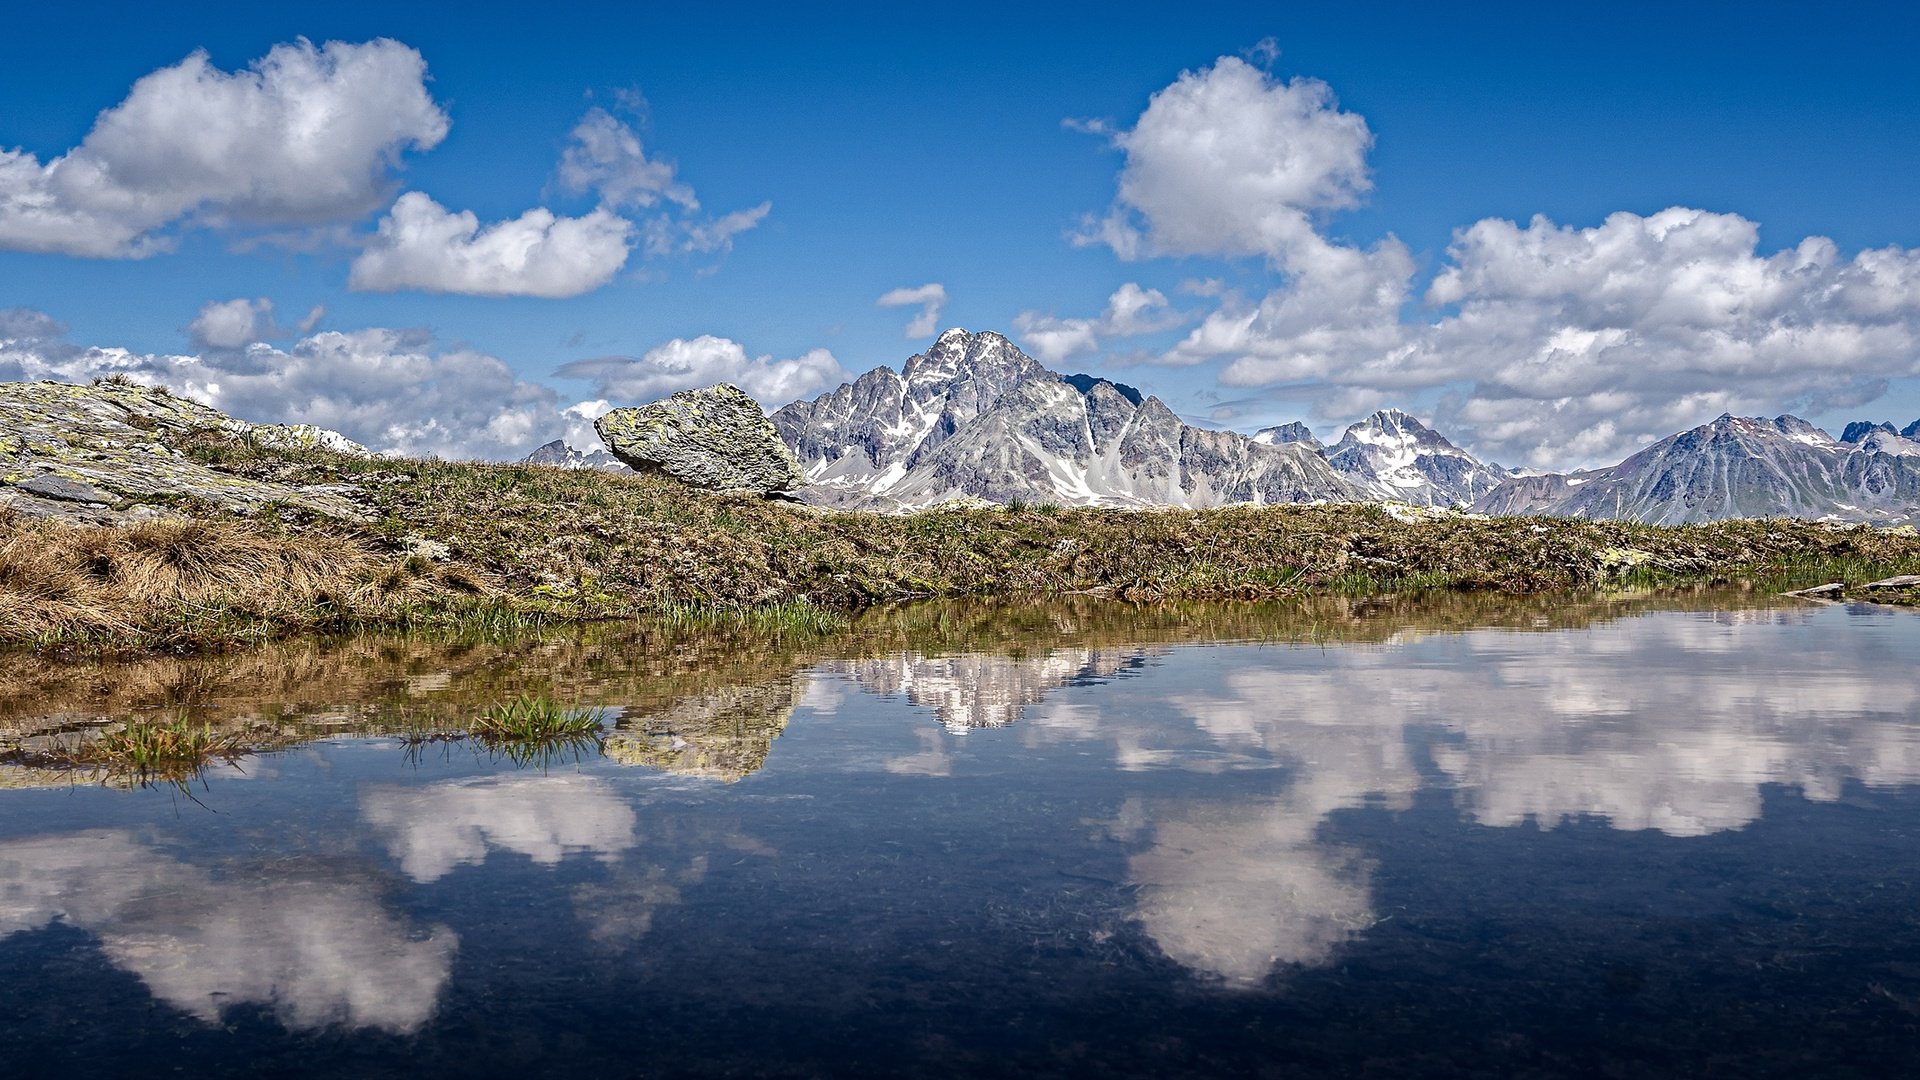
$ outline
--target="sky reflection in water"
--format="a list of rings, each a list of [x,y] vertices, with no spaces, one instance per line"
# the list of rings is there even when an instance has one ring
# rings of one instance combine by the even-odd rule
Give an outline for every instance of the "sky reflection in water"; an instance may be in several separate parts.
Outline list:
[[[144,690],[219,722],[333,736],[221,772],[197,794],[203,807],[166,792],[68,786],[17,766],[0,792],[0,1011],[29,997],[42,1013],[94,1015],[79,1040],[60,1050],[19,1011],[0,1023],[0,1052],[102,1066],[171,1039],[210,1066],[298,1046],[302,1066],[320,1071],[351,1043],[363,1063],[415,1056],[423,1069],[503,1064],[470,1038],[477,1029],[574,1046],[576,1066],[613,1051],[606,1035],[649,1040],[677,1070],[982,1072],[1008,1054],[1040,1070],[1076,1071],[1090,1044],[1135,1048],[1100,1067],[1124,1072],[1237,1071],[1268,1054],[1334,1071],[1373,1057],[1357,1034],[1310,1019],[1339,1000],[1346,1012],[1432,1010],[1476,985],[1508,1041],[1431,1033],[1450,1068],[1508,1060],[1554,1072],[1553,1009],[1592,1010],[1595,990],[1530,938],[1546,920],[1561,944],[1654,1002],[1729,959],[1710,943],[1723,923],[1835,981],[1833,991],[1883,1036],[1920,1015],[1920,928],[1882,909],[1910,891],[1920,781],[1920,623],[1910,612],[1743,605],[1729,597],[1598,606],[1583,613],[1246,609],[1115,615],[1116,605],[895,617],[851,640],[772,647],[616,638],[535,646],[340,643],[276,662],[282,677],[249,697],[247,659],[84,673],[20,669],[0,718],[22,747],[84,732]],[[379,734],[399,718],[452,713],[513,689],[540,688],[616,715],[606,756],[543,772],[453,750],[411,759]],[[1677,1037],[1650,1013],[1609,1053],[1657,1055]],[[1790,911],[1768,891],[1796,874],[1828,884]],[[1531,1020],[1498,1019],[1502,994],[1546,993]],[[124,973],[175,1019],[114,1025],[140,1012]],[[1736,1001],[1733,980],[1672,999],[1710,1014],[1717,994]],[[1482,894],[1458,867],[1487,864],[1510,883]],[[1586,881],[1593,867],[1639,865],[1647,880]],[[750,1038],[719,1038],[743,1008],[763,1021]],[[1124,1000],[1131,1029],[1100,1027],[1100,1010]],[[633,1034],[643,1017],[676,1017],[673,1029]]]

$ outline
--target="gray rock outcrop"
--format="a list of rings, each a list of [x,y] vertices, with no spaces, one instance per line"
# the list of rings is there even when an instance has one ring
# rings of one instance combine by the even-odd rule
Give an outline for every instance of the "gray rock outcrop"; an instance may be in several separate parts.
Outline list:
[[[248,514],[277,504],[340,519],[360,515],[345,490],[245,479],[194,460],[179,448],[183,442],[208,435],[246,438],[276,449],[322,449],[361,454],[367,451],[334,432],[305,425],[253,425],[164,390],[127,383],[70,384],[39,382],[0,384],[0,507],[22,515],[92,523],[121,523],[168,516],[192,505]]]
[[[713,387],[684,391],[644,407],[615,409],[596,420],[595,428],[613,456],[636,470],[661,472],[691,486],[714,490],[780,495],[802,488],[806,482],[798,463],[756,401],[737,387],[722,383]]]

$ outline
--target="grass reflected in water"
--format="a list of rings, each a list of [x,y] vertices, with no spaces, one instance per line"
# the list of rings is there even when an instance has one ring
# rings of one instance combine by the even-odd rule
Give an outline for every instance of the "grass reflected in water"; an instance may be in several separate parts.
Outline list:
[[[118,759],[153,772],[165,755],[189,750],[219,761],[337,736],[396,737],[414,748],[469,740],[488,753],[536,765],[601,751],[626,764],[737,781],[761,767],[802,695],[808,671],[907,655],[1031,660],[1070,650],[1155,650],[1200,642],[1303,644],[1375,643],[1488,628],[1530,633],[1584,627],[1654,611],[1802,608],[1804,603],[1750,587],[1518,595],[1429,591],[1369,596],[1317,596],[1277,602],[1137,604],[1084,595],[1041,603],[945,601],[876,609],[849,623],[809,604],[751,618],[713,608],[686,608],[670,619],[463,638],[429,634],[358,635],[292,641],[218,655],[78,661],[28,652],[0,653],[0,786],[44,786],[64,771],[89,776]]]

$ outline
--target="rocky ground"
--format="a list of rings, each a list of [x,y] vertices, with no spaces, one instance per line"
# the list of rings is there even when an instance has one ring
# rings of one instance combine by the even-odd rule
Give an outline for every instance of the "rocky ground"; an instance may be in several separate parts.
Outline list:
[[[359,513],[344,492],[321,485],[291,485],[238,477],[195,461],[186,450],[199,438],[242,439],[270,449],[325,449],[364,455],[365,450],[331,432],[304,425],[253,425],[189,400],[129,382],[105,382],[85,386],[46,382],[0,384],[0,505],[22,515],[98,524],[124,524],[188,512],[252,513],[273,506],[347,519]]]

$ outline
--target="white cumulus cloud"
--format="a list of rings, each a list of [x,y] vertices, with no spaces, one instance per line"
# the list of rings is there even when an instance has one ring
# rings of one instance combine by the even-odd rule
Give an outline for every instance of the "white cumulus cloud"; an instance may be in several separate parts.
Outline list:
[[[1175,83],[1154,94],[1132,129],[1115,133],[1111,141],[1126,155],[1114,204],[1104,218],[1088,221],[1076,241],[1109,245],[1123,258],[1163,255],[1263,255],[1281,264],[1295,247],[1313,236],[1312,214],[1356,205],[1371,186],[1366,159],[1374,138],[1361,116],[1341,110],[1326,83],[1305,77],[1282,82],[1238,57],[1222,57],[1210,68],[1182,73]]]
[[[1720,415],[1829,410],[1862,405],[1884,393],[1890,380],[1920,376],[1920,251],[1884,247],[1846,256],[1827,238],[1811,237],[1779,252],[1762,253],[1757,224],[1738,215],[1675,207],[1648,216],[1617,212],[1595,227],[1576,228],[1537,217],[1525,226],[1491,218],[1460,229],[1426,295],[1427,312],[1404,321],[1399,312],[1411,279],[1411,262],[1345,258],[1350,274],[1330,269],[1300,275],[1250,308],[1224,304],[1163,359],[1177,364],[1224,358],[1221,383],[1242,388],[1313,381],[1324,391],[1318,410],[1332,419],[1437,389],[1442,395],[1437,421],[1486,455],[1543,469],[1614,463],[1648,443]]]
[[[348,285],[355,290],[378,291],[415,290],[485,296],[528,296],[566,299],[605,285],[626,264],[634,225],[603,207],[581,217],[560,217],[543,208],[533,208],[515,219],[482,225],[472,211],[451,212],[421,192],[408,192],[395,203],[352,266]]]
[[[393,40],[315,45],[304,39],[276,46],[242,72],[220,72],[203,51],[138,79],[124,101],[102,112],[79,146],[45,163],[23,150],[0,150],[0,248],[105,258],[140,257],[171,248],[171,226],[309,224],[360,217],[388,197],[399,156],[408,149],[431,149],[447,135],[449,119],[425,89],[426,64],[418,52]]]
[[[1062,318],[1025,310],[1015,317],[1014,326],[1023,343],[1040,361],[1055,363],[1097,350],[1103,340],[1130,337],[1169,329],[1185,321],[1186,316],[1171,310],[1167,297],[1160,291],[1128,282],[1111,294],[1101,315],[1095,318]]]
[[[848,374],[828,349],[815,348],[795,358],[777,360],[769,355],[750,357],[743,345],[726,338],[704,335],[691,339],[674,338],[651,349],[639,357],[617,356],[580,360],[565,365],[556,373],[562,377],[593,380],[599,398],[642,403],[657,400],[680,390],[725,382],[736,385],[764,404],[778,406],[806,396],[828,386],[848,380]]]
[[[949,297],[942,283],[929,283],[915,287],[901,287],[890,290],[877,299],[876,305],[882,308],[919,306],[920,310],[910,321],[904,331],[904,336],[910,339],[930,337],[936,333],[940,314]]]
[[[272,335],[273,304],[269,299],[240,299],[210,302],[203,307],[187,329],[189,335],[200,347],[226,349],[240,347]]]
[[[602,108],[590,109],[573,129],[559,165],[559,177],[563,187],[575,193],[597,191],[606,207],[652,207],[664,199],[694,211],[700,207],[691,187],[677,180],[674,165],[648,157],[635,130]]]
[[[1528,226],[1488,219],[1457,232],[1446,266],[1428,289],[1428,302],[1454,308],[1421,329],[1418,349],[1381,366],[1384,372],[1426,382],[1469,381],[1470,391],[1452,412],[1484,444],[1546,465],[1584,457],[1615,460],[1646,442],[1726,411],[1749,413],[1850,407],[1878,397],[1890,379],[1920,375],[1920,252],[1890,246],[1845,257],[1831,240],[1814,236],[1770,255],[1760,252],[1758,224],[1738,215],[1675,207],[1647,216],[1618,212],[1593,228],[1569,228],[1537,216]],[[1613,438],[1592,439],[1603,426]]]

